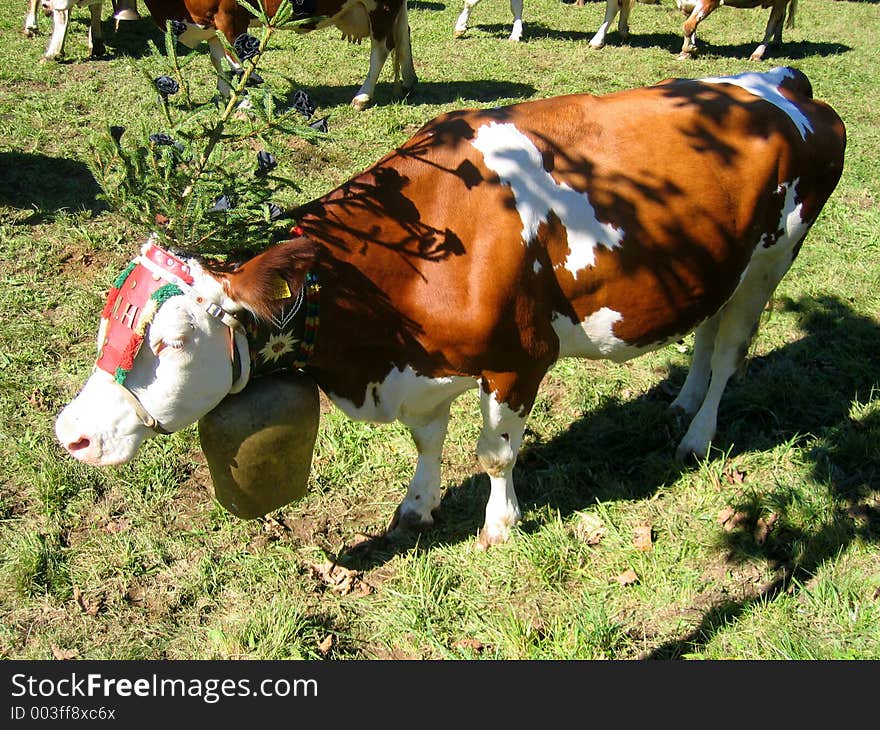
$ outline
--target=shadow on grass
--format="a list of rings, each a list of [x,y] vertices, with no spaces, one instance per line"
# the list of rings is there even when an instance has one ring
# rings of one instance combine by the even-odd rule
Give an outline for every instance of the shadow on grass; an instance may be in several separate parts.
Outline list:
[[[37,224],[49,218],[56,212],[62,210],[88,210],[94,215],[105,208],[97,198],[100,188],[86,165],[74,160],[20,152],[0,152],[0,204],[24,210],[30,209],[34,212],[22,222],[30,224]]]
[[[870,413],[860,420],[850,417],[852,400],[866,401],[880,385],[880,325],[854,312],[844,301],[832,296],[777,301],[777,306],[798,316],[805,338],[765,356],[751,359],[745,379],[731,381],[722,402],[715,448],[732,455],[771,449],[807,433],[816,437],[816,446],[808,453],[816,481],[828,485],[841,507],[830,520],[805,531],[785,520],[786,494],[761,493],[749,504],[737,505],[750,529],[726,532],[719,526],[719,549],[730,562],[761,560],[777,571],[777,579],[741,601],[721,600],[706,609],[701,623],[691,634],[653,649],[649,658],[676,658],[693,651],[754,604],[767,601],[809,579],[827,561],[833,559],[853,541],[880,539],[880,510],[865,503],[880,494],[880,415]],[[600,501],[644,499],[677,479],[683,469],[672,460],[675,446],[684,429],[668,411],[668,387],[659,384],[639,397],[625,402],[614,401],[573,423],[567,431],[546,442],[533,442],[522,450],[515,472],[517,494],[525,513],[547,504],[563,518]],[[488,479],[480,473],[445,492],[434,528],[423,535],[381,536],[337,557],[340,564],[359,569],[373,568],[402,552],[471,540],[480,529],[488,493]],[[760,516],[769,513],[768,505],[781,516],[765,541],[756,539],[751,528]],[[685,371],[677,367],[668,377],[677,389],[684,380]],[[519,528],[526,533],[541,529],[542,524],[525,522]]]
[[[770,45],[764,59],[765,63],[772,63],[774,58],[780,58],[796,60],[812,57],[826,57],[838,55],[852,51],[852,47],[839,43],[803,41],[797,42],[783,41],[782,45]],[[657,48],[666,50],[676,55],[680,52],[683,41],[682,35],[669,32],[657,33],[632,33],[626,42],[621,40],[619,33],[611,31],[606,38],[608,47]],[[711,56],[747,60],[759,43],[760,38],[732,45],[715,45],[701,37],[699,44],[698,57]]]
[[[529,84],[508,81],[483,80],[477,81],[442,82],[427,82],[419,81],[411,91],[404,95],[397,92],[392,83],[378,83],[373,99],[373,105],[384,105],[404,97],[410,105],[431,104],[443,104],[461,100],[465,102],[486,103],[530,96],[537,93],[537,89]],[[286,96],[287,104],[292,103],[294,91],[300,88],[306,91],[320,109],[349,105],[358,88],[354,85],[338,86],[309,86],[288,77],[290,92]]]

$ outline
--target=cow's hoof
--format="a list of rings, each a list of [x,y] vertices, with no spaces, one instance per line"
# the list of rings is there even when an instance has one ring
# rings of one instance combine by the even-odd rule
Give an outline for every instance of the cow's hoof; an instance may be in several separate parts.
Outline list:
[[[402,509],[402,506],[398,506],[386,531],[386,534],[405,532],[423,532],[431,529],[434,525],[433,513],[426,518],[411,509]]]
[[[708,447],[705,448],[686,444],[683,442],[676,448],[675,456],[676,461],[685,466],[694,466],[705,460],[708,451]]]
[[[362,94],[357,96],[352,100],[351,105],[356,111],[364,111],[369,105],[371,100],[369,96]]]
[[[106,53],[106,49],[104,43],[96,43],[90,52],[90,58],[98,58],[103,57]]]
[[[458,29],[456,28],[453,33],[453,39],[457,39],[465,37],[466,33],[467,33],[467,29]]]
[[[39,32],[38,28],[34,27],[28,27],[24,29],[24,33],[25,37],[30,38],[34,38],[38,36]]]
[[[478,551],[487,551],[491,546],[506,543],[510,537],[510,528],[506,526],[495,526],[491,528],[484,525],[479,534],[475,546]]]
[[[605,41],[591,41],[588,46],[593,50],[599,50],[605,47]]]

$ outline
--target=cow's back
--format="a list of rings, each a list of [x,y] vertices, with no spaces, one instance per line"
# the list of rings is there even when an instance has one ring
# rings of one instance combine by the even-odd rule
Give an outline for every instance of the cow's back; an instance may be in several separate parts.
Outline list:
[[[803,217],[811,224],[840,177],[844,145],[842,124],[832,109],[801,94],[790,94],[813,128],[804,138],[788,113],[735,84],[672,80],[655,86],[602,96],[569,95],[496,109],[456,112],[439,117],[360,176],[304,209],[303,229],[370,280],[407,320],[419,323],[421,340],[453,370],[473,369],[472,357],[529,339],[540,351],[550,322],[561,316],[579,322],[600,311],[615,311],[614,334],[634,347],[614,356],[623,359],[682,334],[716,311],[730,297],[762,236],[778,227],[789,186],[796,184]],[[785,83],[797,88],[799,73]]]

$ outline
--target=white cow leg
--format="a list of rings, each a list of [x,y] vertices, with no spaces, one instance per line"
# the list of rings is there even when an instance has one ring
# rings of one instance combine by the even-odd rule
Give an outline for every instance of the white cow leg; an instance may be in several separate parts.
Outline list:
[[[441,495],[441,466],[442,450],[446,435],[450,416],[449,412],[452,400],[443,404],[427,419],[417,422],[406,422],[418,451],[418,459],[414,475],[408,487],[407,494],[395,513],[390,529],[399,526],[412,529],[423,530],[431,527],[434,522],[433,512],[439,507]]]
[[[63,56],[66,37],[69,22],[70,10],[53,10],[52,16],[53,20],[53,24],[52,35],[42,60],[57,60]]]
[[[223,99],[227,99],[231,96],[232,88],[226,79],[223,64],[223,59],[228,59],[232,68],[233,74],[242,67],[233,59],[227,56],[225,49],[221,41],[215,34],[207,40],[211,62],[215,69],[217,76],[217,88],[219,93]]]
[[[620,4],[619,0],[608,0],[606,6],[606,12],[604,20],[599,29],[589,43],[589,46],[594,49],[602,49],[605,45],[607,32],[618,13],[620,9]]]
[[[511,34],[509,38],[510,41],[517,42],[521,40],[523,29],[522,15],[524,2],[521,0],[510,0],[510,6],[514,19]]]
[[[371,43],[370,62],[368,74],[364,82],[361,87],[355,95],[351,103],[352,107],[359,111],[361,111],[367,107],[372,99],[374,94],[379,75],[389,54],[389,51],[384,42],[377,40],[371,36]]]
[[[513,483],[513,471],[525,428],[526,418],[513,411],[504,403],[498,401],[495,393],[488,394],[481,390],[481,409],[483,420],[483,428],[477,446],[477,455],[483,469],[487,472],[490,482],[490,493],[485,512],[485,521],[477,541],[477,547],[484,550],[493,545],[505,542],[509,539],[511,528],[522,518]]]
[[[691,417],[695,414],[705,398],[711,373],[711,361],[720,318],[716,315],[702,323],[697,329],[695,333],[693,357],[686,379],[678,395],[670,405],[670,409],[682,412]]]
[[[90,23],[88,39],[88,44],[90,57],[96,58],[104,55],[106,50],[103,39],[101,20],[101,13],[102,7],[101,3],[97,3],[89,5],[90,17]]]
[[[717,330],[711,357],[711,377],[706,395],[676,451],[676,458],[682,462],[693,456],[699,460],[705,458],[717,426],[717,417],[720,401],[729,379],[737,369],[745,357],[757,327],[761,313],[774,290],[792,262],[791,251],[787,249],[778,256],[767,256],[768,260],[752,261],[745,277],[731,299],[716,316]]]
[[[37,21],[37,7],[39,3],[39,0],[28,0],[28,6],[24,23],[24,32],[27,37],[33,37],[39,34],[39,31]]]
[[[471,10],[481,1],[479,0],[465,0],[463,9],[458,18],[454,27],[454,38],[459,38],[464,36],[468,29]]]

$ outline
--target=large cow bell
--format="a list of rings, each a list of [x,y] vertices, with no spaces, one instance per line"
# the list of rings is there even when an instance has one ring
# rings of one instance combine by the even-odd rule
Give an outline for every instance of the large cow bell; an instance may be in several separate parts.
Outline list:
[[[305,495],[319,419],[319,401],[317,385],[309,376],[301,373],[288,373],[263,376],[250,382],[242,392],[230,395],[197,423],[202,448],[207,460],[217,499],[223,506],[238,517],[249,519],[262,516],[300,498]]]

